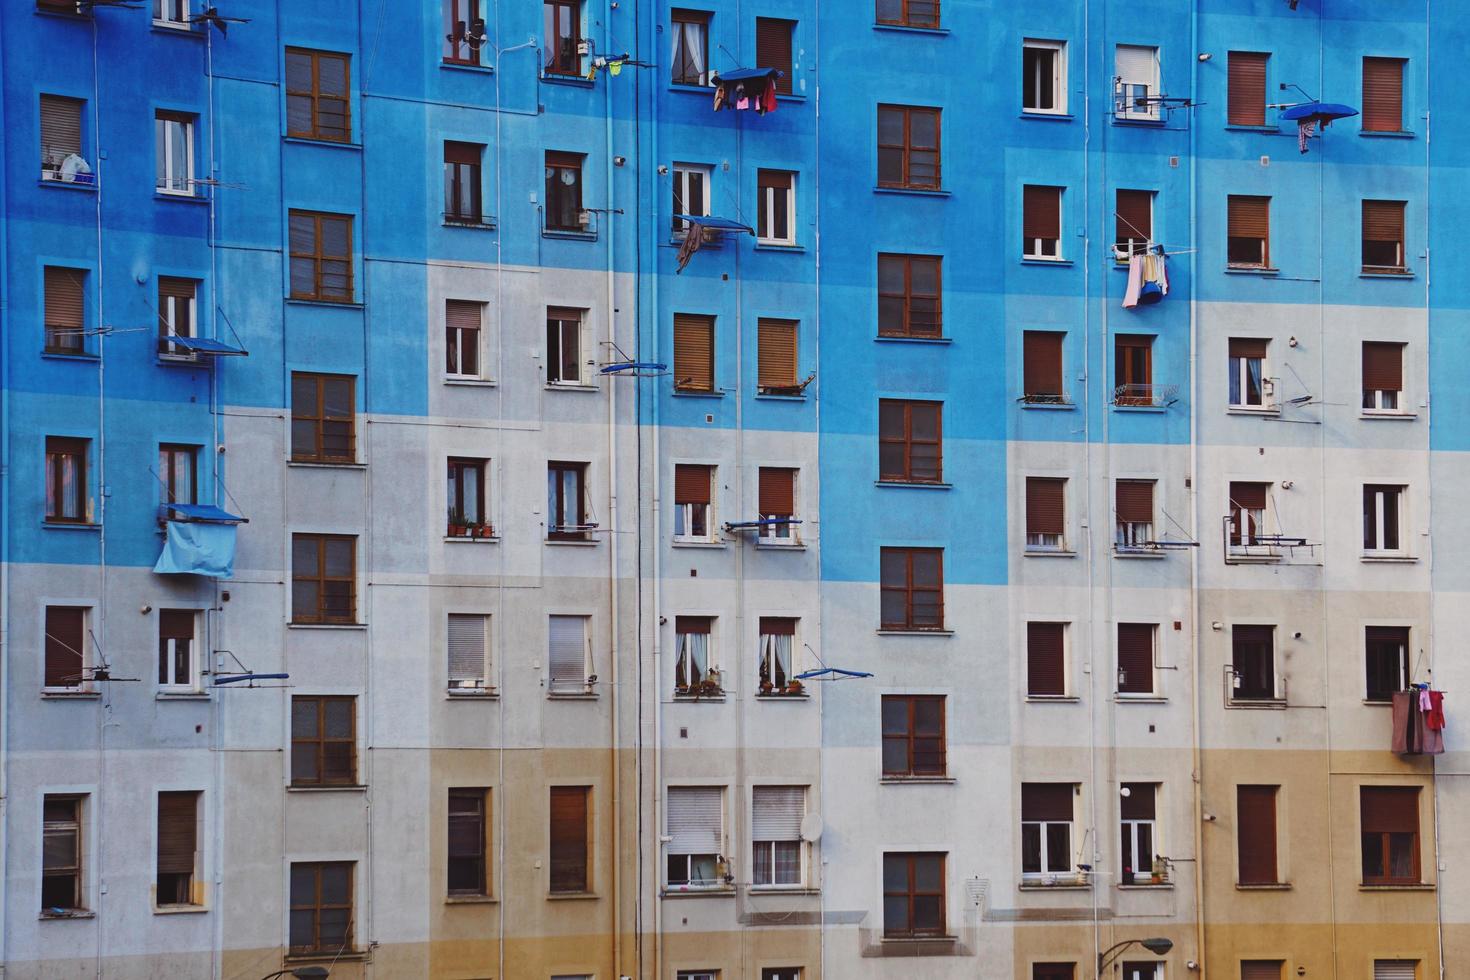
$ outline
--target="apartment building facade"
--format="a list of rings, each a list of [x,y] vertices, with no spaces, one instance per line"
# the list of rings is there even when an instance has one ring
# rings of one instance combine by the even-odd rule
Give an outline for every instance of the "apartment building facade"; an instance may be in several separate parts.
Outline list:
[[[1457,805],[1467,802],[1453,694],[1464,538],[1452,499],[1464,482],[1460,144],[1467,129],[1452,77],[1470,17],[1430,0],[1412,10],[1355,0],[1046,0],[1009,7],[972,0],[605,1],[234,4],[26,1],[0,12],[5,157],[0,519],[4,970],[18,977],[260,976],[313,966],[336,976],[690,980],[935,977],[1023,980],[1453,976],[1470,951]],[[1413,685],[1451,693],[1443,752],[1394,742]]]

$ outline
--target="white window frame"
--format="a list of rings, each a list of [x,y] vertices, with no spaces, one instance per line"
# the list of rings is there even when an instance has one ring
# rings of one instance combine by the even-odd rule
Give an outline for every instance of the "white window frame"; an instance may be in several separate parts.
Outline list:
[[[560,375],[562,364],[561,354],[567,331],[565,327],[558,331],[557,348],[554,352],[549,346],[545,353],[545,366],[546,382],[548,386],[563,387],[585,387],[588,383],[585,374],[586,369],[584,352],[587,348],[586,337],[587,310],[568,307],[548,307],[547,319],[551,319],[550,310],[554,309],[577,312],[575,327],[571,332],[577,343],[576,357],[573,362],[576,369],[575,377],[552,377],[553,366]],[[564,317],[557,317],[558,321],[564,324],[570,322]]]
[[[1115,521],[1115,545],[1118,551],[1138,551],[1145,550],[1147,545],[1154,540],[1154,522],[1131,522]]]
[[[1156,855],[1162,853],[1161,844],[1158,834],[1158,822],[1157,817],[1150,819],[1138,819],[1124,818],[1120,817],[1121,833],[1127,834],[1133,856],[1136,862],[1139,854],[1139,829],[1147,827],[1151,845],[1147,854],[1148,866],[1144,868],[1133,867],[1131,880],[1123,880],[1123,861],[1120,853],[1118,864],[1121,884],[1147,885],[1152,883],[1153,862]],[[1159,785],[1155,783],[1142,783],[1150,788],[1153,794],[1154,812],[1158,814],[1159,800]]]
[[[1023,257],[1030,260],[1053,261],[1064,261],[1065,257],[1062,246],[1065,229],[1065,188],[1057,187],[1053,185],[1035,185],[1053,187],[1057,192],[1056,197],[1057,219],[1059,235],[1058,239],[1050,239],[1023,237]],[[1054,250],[1050,254],[1046,250],[1048,242]]]
[[[445,372],[445,379],[455,381],[476,381],[485,380],[486,357],[485,340],[486,330],[484,318],[486,303],[476,300],[458,300],[453,297],[448,298],[457,302],[474,303],[479,309],[479,325],[476,329],[476,357],[479,373]],[[446,302],[441,305],[444,322],[444,335],[446,346],[450,345],[450,330],[454,331],[455,338],[454,345],[457,363],[459,361],[458,352],[460,348],[459,340],[460,328],[451,326],[448,321],[448,306]]]
[[[1075,874],[1075,862],[1072,850],[1073,832],[1076,822],[1075,799],[1073,818],[1068,821],[1022,821],[1022,848],[1024,853],[1024,835],[1028,827],[1036,827],[1040,836],[1040,846],[1039,850],[1041,867],[1045,869],[1052,863],[1047,829],[1054,826],[1065,826],[1067,830],[1067,849],[1065,854],[1066,870],[1022,871],[1022,881],[1028,883],[1049,883],[1057,880],[1058,876],[1069,877]]]
[[[758,239],[759,244],[790,245],[796,244],[796,188],[797,174],[793,171],[782,171],[790,176],[789,186],[784,190],[786,198],[787,234],[783,237],[768,235]],[[775,198],[777,187],[759,187],[760,197],[758,204],[765,218],[765,228],[769,232],[775,228]]]
[[[1052,80],[1055,106],[1051,108],[1032,107],[1025,104],[1026,98],[1027,79],[1023,77],[1022,90],[1022,111],[1027,114],[1050,115],[1067,115],[1068,94],[1067,89],[1067,66],[1066,62],[1067,44],[1063,41],[1032,38],[1024,38],[1023,43],[1023,74],[1025,70],[1025,50],[1030,49],[1048,51],[1052,53]]]
[[[672,679],[676,695],[683,697],[693,697],[697,695],[696,684],[691,682],[687,692],[680,693],[677,688],[677,679],[681,664],[686,658],[686,637],[694,635],[704,635],[708,637],[707,642],[705,672],[699,683],[713,679],[720,688],[720,696],[724,696],[723,673],[719,665],[716,632],[719,617],[712,615],[691,614],[696,618],[708,618],[710,621],[708,634],[694,634],[678,632],[676,620],[674,671]],[[692,678],[692,665],[685,667],[685,675]]]
[[[192,25],[189,19],[191,14],[190,7],[190,0],[153,0],[152,9],[152,19],[154,24],[175,29],[191,29]]]
[[[1163,973],[1163,963],[1147,963],[1148,976],[1147,974],[1143,980],[1164,980]],[[1125,975],[1123,980],[1130,980]],[[1137,977],[1136,972],[1133,976]]]
[[[717,540],[715,516],[715,506],[718,468],[712,464],[709,468],[710,488],[710,502],[706,504],[683,503],[674,505],[674,541],[684,543],[709,543]],[[694,531],[701,509],[703,513],[704,533],[698,533]]]
[[[171,296],[159,296],[160,308],[159,315],[168,332],[167,337],[182,336],[188,338],[196,335],[192,333],[179,334],[177,330],[179,297]],[[198,355],[188,350],[179,347],[170,340],[165,339],[166,346],[162,356],[170,358],[196,360]],[[193,294],[188,300],[188,322],[191,328],[198,328],[197,312],[198,286],[196,282]]]
[[[720,849],[710,856],[704,852],[687,854],[666,849],[662,872],[665,887],[676,891],[696,891],[723,890],[729,887],[719,873],[720,864],[725,864],[728,873],[729,863],[725,856],[725,847],[728,842],[729,814],[728,796],[729,790],[726,786],[701,785],[669,786],[665,796],[665,832],[671,848],[675,829],[670,825],[669,798],[676,789],[717,789],[720,800],[720,820],[718,834]],[[685,883],[670,883],[668,875],[668,858],[685,858]],[[695,858],[713,856],[712,878],[695,879],[692,874]]]
[[[194,180],[195,172],[194,125],[193,120],[183,120],[160,114],[155,114],[155,128],[163,126],[163,155],[156,162],[155,189],[157,193],[186,197],[195,196]],[[173,172],[175,142],[183,140],[186,172],[182,175]],[[155,146],[157,146],[157,134],[155,134]],[[177,187],[177,183],[182,183],[184,187]]]
[[[1274,393],[1274,384],[1267,374],[1268,359],[1264,356],[1259,358],[1228,355],[1230,376],[1233,380],[1243,400],[1229,400],[1229,407],[1233,409],[1264,411],[1272,407],[1271,397]],[[1249,378],[1249,362],[1255,360],[1260,361],[1260,402],[1252,402],[1248,400]],[[1227,386],[1227,399],[1229,399],[1229,390]]]
[[[546,688],[548,695],[590,695],[594,693],[595,678],[592,646],[592,616],[575,612],[568,613],[550,612],[547,618],[547,665]],[[580,620],[582,632],[582,647],[583,651],[582,674],[580,681],[575,680],[559,686],[559,682],[551,676],[551,620],[564,618]]]
[[[677,162],[673,166],[674,188],[685,208],[681,213],[697,216],[709,216],[711,205],[711,187],[714,169],[711,165]],[[689,178],[692,173],[698,173],[703,177],[701,193],[697,202],[700,210],[696,211],[689,210],[690,201]],[[688,233],[688,222],[680,221],[679,226],[673,233],[676,237]]]
[[[1408,494],[1406,485],[1386,483],[1368,485],[1392,488],[1393,495],[1397,497],[1396,533],[1399,543],[1398,548],[1386,548],[1382,546],[1385,539],[1386,526],[1385,513],[1385,499],[1388,494],[1376,491],[1373,496],[1375,538],[1380,546],[1373,549],[1363,548],[1363,555],[1371,557],[1387,556],[1391,557],[1406,556],[1409,552],[1406,530],[1409,523],[1406,512]]]
[[[1370,414],[1380,414],[1397,415],[1405,413],[1399,402],[1404,401],[1402,390],[1391,390],[1371,389],[1366,392],[1373,404],[1364,406],[1364,412]]]
[[[200,610],[178,609],[178,611],[192,612],[193,630],[190,640],[189,663],[188,667],[189,677],[181,683],[175,676],[166,682],[160,682],[158,686],[161,693],[197,693],[201,688],[202,671],[201,656],[201,621]],[[175,647],[172,637],[169,641],[167,674],[172,675]],[[158,629],[161,634],[162,622],[160,608],[158,622]],[[159,635],[160,643],[164,639]]]
[[[446,652],[446,690],[452,694],[465,695],[480,695],[493,693],[494,687],[490,678],[491,649],[491,614],[451,610],[446,613],[445,624]],[[448,676],[450,664],[449,651],[449,632],[450,618],[456,616],[473,616],[482,620],[483,636],[481,652],[482,661],[479,679],[457,680]]]
[[[1135,105],[1138,98],[1154,98],[1160,95],[1161,60],[1158,46],[1118,44],[1115,49],[1115,114],[1117,118],[1132,120],[1155,121],[1160,118],[1161,112],[1158,103],[1146,103],[1142,108]],[[1126,51],[1147,52],[1151,60],[1151,77],[1125,77],[1118,63],[1119,56]]]
[[[764,890],[797,889],[805,887],[809,874],[807,842],[798,835],[795,841],[798,854],[798,863],[796,881],[776,881],[776,845],[781,844],[792,844],[791,840],[758,840],[754,838],[752,828],[751,855],[751,887]],[[809,786],[796,787],[786,784],[765,784],[752,787],[751,796],[751,827],[754,827],[756,791],[763,789],[777,789],[798,788],[802,790],[803,815],[809,811]],[[767,871],[770,882],[756,884],[757,850],[759,844],[770,844],[770,851],[767,857],[769,864]]]

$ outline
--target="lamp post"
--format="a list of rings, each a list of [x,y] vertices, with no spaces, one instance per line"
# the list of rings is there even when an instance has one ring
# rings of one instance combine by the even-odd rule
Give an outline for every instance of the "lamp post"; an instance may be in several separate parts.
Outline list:
[[[1098,954],[1097,973],[1099,979],[1107,966],[1124,950],[1133,945],[1140,945],[1154,954],[1162,956],[1168,953],[1173,947],[1172,941],[1166,938],[1156,938],[1122,940]]]
[[[289,975],[297,980],[323,980],[330,975],[329,968],[314,965],[279,970],[262,978],[262,980],[275,980]]]

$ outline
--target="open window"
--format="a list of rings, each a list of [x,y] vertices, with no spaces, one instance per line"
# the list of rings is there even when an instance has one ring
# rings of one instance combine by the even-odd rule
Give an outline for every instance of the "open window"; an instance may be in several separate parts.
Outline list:
[[[1022,108],[1024,112],[1061,115],[1067,113],[1066,43],[1061,41],[1026,38],[1022,44]]]
[[[1021,839],[1023,884],[1039,885],[1056,884],[1070,884],[1075,881],[1072,836],[1075,808],[1076,783],[1022,783],[1021,788]]]
[[[1120,883],[1138,885],[1167,883],[1167,867],[1158,854],[1157,800],[1159,785],[1155,783],[1134,783],[1123,783],[1120,789]]]
[[[715,536],[715,525],[712,511],[713,489],[715,466],[678,463],[675,467],[674,494],[675,540],[690,542],[711,542]]]
[[[1266,410],[1272,408],[1271,396],[1274,388],[1274,381],[1265,376],[1267,354],[1269,341],[1261,338],[1229,338],[1228,343],[1228,402],[1231,409],[1250,410]]]
[[[1230,672],[1230,701],[1234,703],[1272,701],[1279,700],[1279,696],[1275,656],[1275,627],[1268,625],[1235,625],[1231,627],[1232,657]]]
[[[675,671],[675,691],[677,695],[691,697],[718,697],[724,694],[720,669],[716,665],[712,631],[714,616],[677,616],[675,622],[676,644]]]
[[[1403,403],[1403,365],[1405,345],[1400,343],[1365,341],[1362,345],[1362,408],[1366,413],[1379,414],[1400,414],[1407,408]]]
[[[548,618],[549,651],[547,692],[553,695],[578,695],[591,694],[596,679],[592,667],[590,617],[575,615],[553,615]]]
[[[1120,480],[1115,481],[1115,548],[1121,552],[1135,552],[1148,550],[1155,542],[1154,521],[1156,480]]]

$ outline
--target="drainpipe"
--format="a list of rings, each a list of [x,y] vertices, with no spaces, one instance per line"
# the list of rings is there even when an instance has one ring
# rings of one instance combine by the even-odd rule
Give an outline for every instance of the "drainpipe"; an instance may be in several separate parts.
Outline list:
[[[1201,980],[1208,977],[1209,962],[1206,952],[1206,929],[1204,903],[1206,865],[1203,835],[1203,767],[1201,708],[1203,667],[1199,631],[1201,627],[1200,566],[1200,547],[1190,547],[1190,589],[1191,605],[1190,656],[1192,666],[1191,731],[1194,868],[1194,909],[1196,954]],[[1189,359],[1191,428],[1189,474],[1190,538],[1200,543],[1200,526],[1198,472],[1200,429],[1198,353],[1199,337],[1197,313],[1199,282],[1198,242],[1197,119],[1191,114],[1189,132],[1189,233],[1190,275],[1189,315]],[[1198,54],[1198,0],[1191,3],[1191,56]],[[1195,56],[1192,60],[1190,102],[1198,104],[1200,62]]]
[[[6,859],[8,854],[9,742],[11,711],[9,697],[10,628],[11,520],[10,481],[11,467],[10,357],[0,348],[0,709],[4,716],[0,721],[0,880],[10,882]],[[0,886],[0,976],[8,960],[9,887]],[[8,269],[8,205],[5,182],[0,181],[0,269]],[[9,278],[0,277],[0,330],[10,334]],[[0,132],[6,132],[4,104],[0,101]],[[0,50],[4,49],[4,19],[0,17]]]

